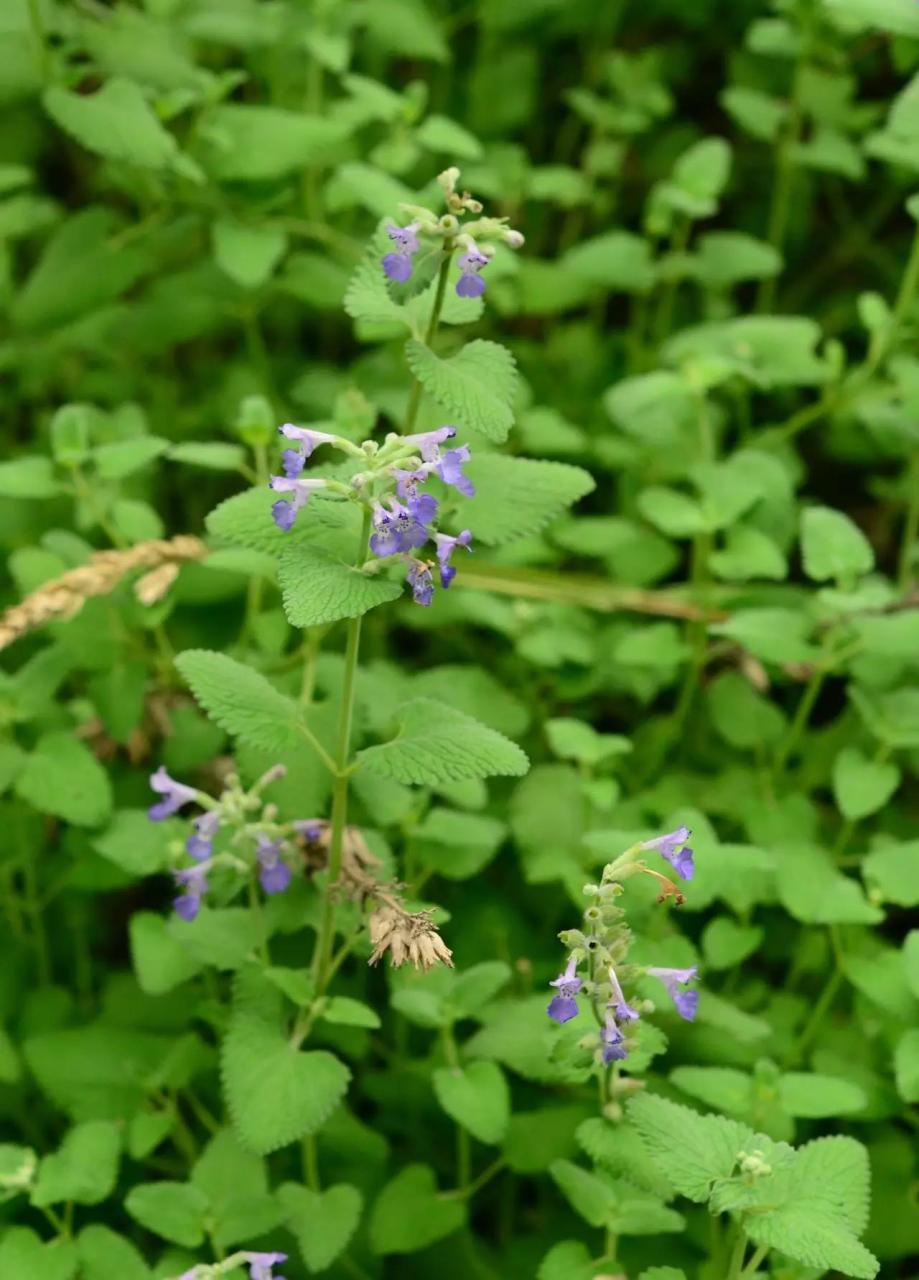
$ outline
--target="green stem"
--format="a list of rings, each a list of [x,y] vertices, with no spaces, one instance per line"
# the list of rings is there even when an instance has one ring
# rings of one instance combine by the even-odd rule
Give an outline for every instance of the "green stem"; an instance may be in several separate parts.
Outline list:
[[[340,877],[348,806],[350,742],[362,617],[349,620],[345,655],[342,694],[335,761],[336,773],[333,790],[328,872],[319,930],[313,958],[312,969],[316,996],[322,995],[328,983],[332,949],[335,935],[336,900],[337,884]],[[364,562],[370,528],[371,514],[368,508],[363,515],[356,565]]]
[[[812,674],[798,703],[792,723],[784,740],[776,753],[773,770],[773,775],[776,779],[781,775],[790,756],[794,750],[808,723],[812,711],[828,673],[826,667],[818,666]]]
[[[862,380],[867,380],[879,367],[890,350],[910,307],[919,284],[919,225],[913,237],[911,249],[890,320],[879,341],[872,345],[862,371]]]
[[[737,1232],[729,1262],[729,1267],[724,1280],[738,1280],[742,1272],[744,1255],[746,1248],[747,1241],[742,1229],[738,1224]]]
[[[42,985],[49,985],[52,978],[49,945],[41,905],[41,899],[38,887],[37,870],[35,853],[32,851],[26,855],[23,866],[26,904],[31,918],[32,932],[36,948],[40,981]]]
[[[248,355],[258,374],[264,394],[271,404],[273,411],[277,413],[279,402],[274,382],[268,350],[262,333],[257,312],[247,309],[242,317],[242,321]]]
[[[791,205],[792,186],[794,173],[793,151],[800,139],[803,120],[800,101],[803,74],[806,66],[803,50],[795,66],[787,126],[783,131],[776,153],[776,170],[766,238],[771,245],[781,253],[784,245]],[[758,292],[756,308],[759,312],[770,311],[774,301],[776,285],[776,276],[762,280]]]
[[[654,331],[656,343],[661,346],[671,332],[674,308],[680,281],[675,275],[664,286],[656,318]],[[688,218],[682,218],[672,232],[669,254],[675,256],[682,254],[687,247],[692,225]]]
[[[898,560],[898,583],[901,591],[905,593],[911,584],[913,573],[912,568],[913,550],[919,536],[919,452],[912,457],[907,473],[907,488],[908,496]]]
[[[302,1143],[303,1177],[306,1185],[312,1190],[318,1193],[321,1189],[318,1161],[318,1149],[315,1135],[310,1134],[303,1138]]]
[[[37,62],[42,81],[47,82],[50,77],[50,57],[42,14],[40,0],[28,0],[29,18],[37,53]]]
[[[261,901],[258,890],[257,876],[254,872],[249,880],[248,891],[250,908],[256,921],[258,941],[258,951],[261,962],[264,966],[268,966],[270,962],[267,933]]]
[[[837,932],[831,925],[829,932],[831,948],[834,956],[834,967],[813,1009],[810,1017],[792,1047],[783,1065],[787,1067],[799,1062],[806,1048],[815,1036],[834,1000],[844,977],[844,960]]]
[[[452,251],[445,248],[444,258],[439,271],[435,295],[429,320],[423,341],[429,347],[437,330],[443,306],[452,255]],[[417,377],[412,384],[402,435],[407,435],[411,433],[418,415],[423,387]]]
[[[766,1245],[760,1245],[755,1251],[743,1269],[742,1276],[753,1276],[756,1272],[760,1264],[768,1254],[770,1246]]]

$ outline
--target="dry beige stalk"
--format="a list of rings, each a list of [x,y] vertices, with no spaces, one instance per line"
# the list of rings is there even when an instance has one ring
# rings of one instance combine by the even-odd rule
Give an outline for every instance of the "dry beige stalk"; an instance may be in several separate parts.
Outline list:
[[[441,963],[453,967],[452,953],[440,936],[429,911],[411,912],[404,906],[399,885],[379,880],[380,861],[372,852],[357,827],[346,827],[343,842],[342,870],[338,888],[345,897],[362,905],[369,903],[373,907],[367,924],[374,949],[368,962],[375,965],[388,951],[392,965],[398,967],[407,962],[422,970],[427,970]],[[331,826],[327,821],[316,821],[314,838],[303,838],[307,869],[319,870],[327,865]]]
[[[109,550],[94,552],[86,563],[44,584],[0,617],[0,649],[5,648],[21,636],[52,621],[69,619],[76,615],[88,599],[109,594],[129,575],[139,570],[148,571],[140,583],[148,583],[149,579],[167,567],[171,571],[183,562],[202,559],[209,553],[203,542],[193,536],[181,535],[171,539],[142,542],[126,550]],[[159,578],[157,585],[163,594],[170,584]]]

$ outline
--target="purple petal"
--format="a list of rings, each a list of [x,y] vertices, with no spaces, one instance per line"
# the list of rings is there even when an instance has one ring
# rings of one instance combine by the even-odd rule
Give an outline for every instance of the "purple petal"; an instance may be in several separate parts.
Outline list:
[[[174,910],[183,920],[190,922],[194,920],[199,912],[201,901],[201,897],[195,894],[189,893],[175,897],[173,904]]]
[[[561,1025],[578,1015],[579,1009],[577,1002],[574,998],[564,995],[556,995],[550,1002],[547,1009],[548,1016]]]
[[[382,260],[382,265],[385,275],[390,279],[399,283],[404,283],[410,279],[413,270],[411,258],[407,254],[399,253],[391,253],[384,256]]]
[[[461,297],[475,298],[479,297],[485,292],[486,282],[481,276],[470,273],[463,273],[456,284],[456,294]]]

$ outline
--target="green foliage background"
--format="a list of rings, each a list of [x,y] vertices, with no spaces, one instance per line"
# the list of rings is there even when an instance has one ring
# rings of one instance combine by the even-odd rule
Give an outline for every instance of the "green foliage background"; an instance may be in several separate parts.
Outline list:
[[[207,536],[212,555],[183,569],[166,599],[147,608],[124,586],[7,647],[0,677],[0,1276],[2,1280],[161,1280],[240,1248],[286,1249],[289,1280],[329,1275],[569,1279],[740,1275],[730,1219],[760,1248],[745,1264],[785,1280],[829,1274],[911,1276],[919,1251],[914,1135],[919,1101],[919,6],[913,0],[7,0],[0,11],[0,533],[7,607],[85,562],[92,550],[185,533]],[[457,324],[471,321],[474,349],[447,372],[420,342],[408,362],[426,387],[419,426],[463,425],[479,496],[467,505],[476,552],[431,609],[383,602],[365,618],[355,740],[376,770],[355,775],[353,815],[375,853],[436,916],[458,966],[422,974],[366,969],[363,943],[341,973],[308,1049],[291,1052],[279,1029],[301,1000],[290,971],[304,968],[319,914],[305,879],[267,911],[273,968],[249,963],[260,935],[242,905],[213,911],[193,928],[169,917],[169,842],[180,828],[151,828],[147,776],[160,763],[214,792],[232,754],[247,780],[282,758],[290,767],[272,794],[289,818],[326,814],[331,789],[314,756],[299,744],[296,698],[312,734],[330,746],[342,671],[342,614],[288,590],[263,483],[278,457],[265,425],[291,419],[357,439],[398,427],[410,392],[404,342],[420,330],[421,304],[384,288],[378,227],[400,204],[434,201],[441,169],[462,167],[462,183],[527,238],[487,267],[485,307],[455,307],[435,346],[445,359],[461,349]],[[644,964],[700,965],[699,1018],[691,1026],[662,1009],[659,1028],[629,1066],[649,1088],[615,1116],[598,1114],[595,1083],[576,1063],[577,1026],[558,1032],[545,1019],[546,983],[564,966],[557,933],[584,909],[583,885],[638,835],[686,821],[696,849],[696,878],[679,913],[630,884],[627,902]],[[421,769],[382,745],[410,699],[438,699],[505,737],[440,736]],[[735,1161],[754,1147],[771,1171],[748,1185]],[[177,653],[226,652],[263,679]]]

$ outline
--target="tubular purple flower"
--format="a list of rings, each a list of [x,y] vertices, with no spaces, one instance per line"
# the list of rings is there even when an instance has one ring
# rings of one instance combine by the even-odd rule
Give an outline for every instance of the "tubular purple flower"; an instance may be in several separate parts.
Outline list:
[[[579,1011],[576,998],[582,987],[582,981],[576,976],[577,960],[573,954],[569,959],[565,970],[554,980],[549,985],[557,989],[558,994],[553,997],[547,1009],[549,1017],[562,1025],[576,1016]]]
[[[250,1268],[250,1280],[284,1280],[283,1276],[274,1276],[273,1267],[287,1260],[287,1254],[279,1252],[270,1253],[246,1251],[241,1255]]]
[[[256,856],[260,867],[259,878],[262,888],[266,894],[271,895],[283,892],[289,886],[292,876],[291,868],[281,857],[282,847],[281,842],[271,840],[263,834],[258,836]]]
[[[425,462],[431,463],[436,461],[439,457],[439,445],[456,436],[456,428],[451,425],[446,425],[428,432],[411,434],[402,438],[402,443],[417,448]]]
[[[322,444],[333,442],[338,438],[332,434],[308,428],[302,428],[290,423],[285,423],[278,428],[278,432],[284,437],[298,442],[300,451],[305,459],[310,457],[315,449]]]
[[[466,497],[473,497],[476,491],[474,485],[470,479],[463,474],[462,465],[470,460],[470,448],[466,445],[462,445],[456,448],[447,451],[435,462],[435,469],[439,477],[446,485],[454,487]]]
[[[288,449],[283,451],[282,456],[282,466],[284,473],[287,478],[296,478],[302,473],[305,463],[305,455],[296,449]]]
[[[151,788],[163,798],[148,809],[148,818],[153,821],[160,821],[177,813],[183,806],[196,800],[198,794],[195,789],[184,785],[171,778],[162,764],[151,776],[149,780]]]
[[[624,1037],[611,1013],[608,1011],[605,1024],[600,1034],[602,1049],[602,1060],[604,1065],[608,1065],[614,1061],[623,1060],[628,1056],[627,1051],[623,1046]]]
[[[292,527],[298,512],[306,504],[313,493],[326,486],[326,479],[301,479],[278,476],[272,476],[268,486],[275,492],[287,493],[291,495],[289,499],[276,501],[272,507],[272,517],[276,525],[284,532],[288,532]]]
[[[469,550],[472,537],[471,531],[467,529],[454,537],[444,534],[438,533],[434,535],[436,550],[440,568],[440,578],[442,587],[447,589],[456,575],[457,570],[450,562],[453,554],[457,547],[463,547]]]
[[[385,255],[382,259],[383,270],[387,277],[399,283],[404,283],[411,277],[413,268],[412,258],[419,248],[417,233],[420,224],[416,222],[401,228],[390,222],[386,232],[396,247],[395,251]]]
[[[619,1022],[637,1020],[640,1016],[637,1010],[630,1006],[626,1000],[614,968],[610,966],[608,972],[611,991],[611,999],[610,1004]]]
[[[461,274],[456,286],[456,292],[458,296],[474,298],[480,296],[485,292],[486,284],[479,273],[489,262],[489,258],[474,247],[472,247],[458,259]]]
[[[656,850],[673,868],[679,877],[687,881],[692,879],[694,873],[693,850],[686,844],[691,834],[690,829],[684,825],[671,832],[641,843],[641,848],[645,850]]]
[[[186,848],[189,855],[193,858],[200,861],[209,858],[213,851],[213,839],[220,825],[220,813],[214,810],[205,812],[193,821],[194,831],[188,838],[186,842]]]
[[[209,869],[209,862],[203,862],[192,867],[174,870],[173,875],[178,886],[185,888],[185,893],[176,897],[173,902],[176,913],[187,922],[193,921],[198,915],[202,899],[208,890],[207,876]]]
[[[679,1015],[687,1021],[693,1021],[698,1005],[699,993],[695,990],[680,990],[697,977],[698,969],[696,965],[683,969],[660,967],[647,967],[646,972],[663,983]]]
[[[414,602],[425,607],[430,606],[432,602],[434,590],[433,580],[430,568],[424,561],[410,559],[406,580],[412,589]]]
[[[374,534],[370,537],[370,547],[374,554],[382,558],[396,554],[410,551],[423,545],[429,539],[428,531],[408,507],[404,506],[395,499],[391,497],[389,512],[379,503],[374,504],[373,519]]]

